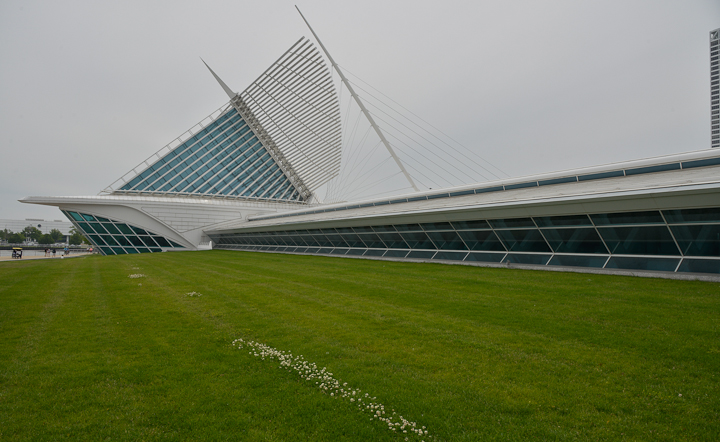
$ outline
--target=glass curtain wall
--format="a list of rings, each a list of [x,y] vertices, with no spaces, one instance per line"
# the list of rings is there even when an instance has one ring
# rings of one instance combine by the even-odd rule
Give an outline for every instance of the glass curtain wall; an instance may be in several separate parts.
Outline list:
[[[162,236],[141,228],[129,224],[95,215],[70,211],[62,211],[72,221],[74,226],[99,250],[105,255],[113,255],[161,252],[165,249],[184,249],[183,246]]]
[[[467,261],[622,269],[714,273],[720,273],[720,208],[693,209],[518,218],[332,228],[210,235],[216,248],[375,257]]]

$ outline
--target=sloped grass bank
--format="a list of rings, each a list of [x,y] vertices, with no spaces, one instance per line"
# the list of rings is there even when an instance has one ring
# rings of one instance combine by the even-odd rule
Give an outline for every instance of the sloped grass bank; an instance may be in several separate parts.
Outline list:
[[[0,440],[405,440],[423,440],[415,435],[392,430],[349,399],[330,394],[277,362],[231,345],[236,338],[258,342],[316,364],[352,388],[428,430],[429,440],[715,440],[720,432],[720,284],[640,278],[237,252],[216,251],[78,258],[67,260],[0,263]]]

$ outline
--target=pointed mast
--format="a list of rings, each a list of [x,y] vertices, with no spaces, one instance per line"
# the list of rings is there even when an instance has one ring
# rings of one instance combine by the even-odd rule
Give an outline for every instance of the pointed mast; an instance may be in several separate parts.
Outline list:
[[[234,97],[238,94],[237,93],[231,90],[219,77],[209,66],[201,57],[201,60],[209,70],[214,77],[218,82],[229,97],[231,99],[236,98]]]
[[[377,134],[384,145],[391,155],[414,190],[419,191],[411,177],[383,134],[347,79],[333,59],[297,6],[296,8],[329,60],[332,66],[334,67],[342,81]]]

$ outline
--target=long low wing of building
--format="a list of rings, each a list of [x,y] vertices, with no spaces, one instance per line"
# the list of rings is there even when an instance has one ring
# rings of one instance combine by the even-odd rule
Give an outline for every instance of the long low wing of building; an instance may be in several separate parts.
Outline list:
[[[215,248],[384,258],[522,264],[699,273],[720,273],[720,151],[707,150],[663,157],[431,192],[418,193],[396,198],[319,207],[282,214],[261,215],[205,232],[214,242]]]

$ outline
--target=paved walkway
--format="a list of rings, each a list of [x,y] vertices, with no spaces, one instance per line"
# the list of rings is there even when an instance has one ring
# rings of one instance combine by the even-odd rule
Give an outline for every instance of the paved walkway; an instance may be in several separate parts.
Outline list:
[[[62,259],[73,258],[83,256],[88,256],[93,254],[91,253],[74,253],[67,256],[62,256],[59,252],[55,258],[51,257],[45,257],[44,255],[32,256],[23,256],[23,258],[15,259],[10,256],[0,256],[0,262],[7,261],[15,261],[38,260],[57,260]]]

